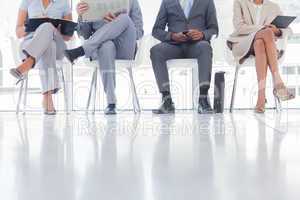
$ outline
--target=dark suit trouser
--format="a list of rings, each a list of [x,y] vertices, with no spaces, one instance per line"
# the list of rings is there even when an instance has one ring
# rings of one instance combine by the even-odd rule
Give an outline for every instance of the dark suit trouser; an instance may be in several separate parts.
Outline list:
[[[151,50],[151,59],[154,72],[159,89],[160,92],[170,92],[169,75],[167,65],[167,61],[171,59],[181,59],[185,58],[190,59],[197,59],[198,63],[199,88],[204,87],[209,88],[210,83],[211,79],[212,63],[212,48],[209,42],[205,41],[198,41],[200,42],[176,45],[167,43],[161,43],[155,46]]]

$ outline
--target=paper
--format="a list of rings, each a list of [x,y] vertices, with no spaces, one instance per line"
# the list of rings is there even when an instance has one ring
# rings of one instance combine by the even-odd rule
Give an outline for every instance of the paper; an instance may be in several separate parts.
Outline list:
[[[128,12],[130,6],[129,5],[129,0],[83,0],[83,2],[87,3],[89,6],[89,8],[87,12],[82,15],[84,21],[97,21],[103,19],[103,18],[106,14],[110,12],[112,13],[119,14],[124,12]]]

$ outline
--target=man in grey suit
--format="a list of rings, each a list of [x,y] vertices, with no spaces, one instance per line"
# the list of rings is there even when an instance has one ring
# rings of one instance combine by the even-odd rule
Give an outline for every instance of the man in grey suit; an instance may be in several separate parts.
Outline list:
[[[198,111],[200,114],[213,113],[213,112],[208,99],[208,91],[210,86],[212,66],[212,48],[210,44],[211,37],[218,34],[218,25],[215,6],[213,0],[163,0],[152,32],[154,37],[162,42],[151,49],[151,58],[154,72],[159,89],[162,95],[162,104],[160,108],[152,112],[156,114],[167,114],[175,112],[175,107],[171,97],[168,71],[166,62],[170,59],[193,58],[198,59],[200,97],[199,98],[199,106]],[[168,28],[166,31],[166,25]]]
[[[83,45],[77,48],[65,51],[65,54],[72,64],[78,57],[85,56],[93,60],[98,60],[102,80],[107,98],[108,105],[105,111],[105,114],[116,114],[116,100],[115,89],[116,85],[115,74],[115,59],[123,59],[130,60],[134,59],[137,46],[137,40],[141,38],[144,34],[143,27],[143,19],[138,0],[130,0],[131,7],[128,13],[108,13],[103,19],[96,22],[83,22],[81,17],[88,9],[88,5],[85,3],[79,3],[77,6],[77,10],[79,17],[79,27],[78,33],[86,39]]]

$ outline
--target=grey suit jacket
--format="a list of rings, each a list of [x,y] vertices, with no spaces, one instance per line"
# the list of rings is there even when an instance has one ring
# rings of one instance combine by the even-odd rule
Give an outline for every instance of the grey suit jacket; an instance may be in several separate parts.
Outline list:
[[[213,35],[218,35],[219,30],[216,12],[215,5],[213,0],[194,0],[194,4],[191,10],[189,17],[187,19],[182,8],[180,4],[179,0],[163,0],[152,32],[152,35],[159,40],[163,42],[171,42],[171,32],[182,32],[194,28],[199,30],[204,33],[204,40],[210,41]],[[169,27],[166,32],[166,26]]]
[[[129,16],[132,20],[135,25],[137,34],[137,40],[141,38],[144,34],[143,25],[143,18],[140,6],[138,0],[130,0],[131,2],[131,8],[129,14]],[[105,22],[102,20],[100,20],[96,22],[81,22],[83,21],[79,18],[78,20],[79,24],[77,30],[78,34],[84,38],[85,39],[87,39],[91,37],[95,31],[102,27],[107,22]]]

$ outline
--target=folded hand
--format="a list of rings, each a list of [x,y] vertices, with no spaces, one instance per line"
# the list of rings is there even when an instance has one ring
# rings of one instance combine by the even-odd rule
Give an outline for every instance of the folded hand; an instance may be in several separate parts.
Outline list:
[[[104,16],[104,20],[107,22],[111,22],[116,19],[117,16],[116,15],[112,13],[109,13]]]
[[[203,32],[200,31],[196,29],[190,29],[187,33],[186,35],[190,38],[191,38],[191,40],[195,41],[199,41],[203,39],[204,37],[204,36]]]
[[[176,42],[180,43],[185,42],[187,42],[189,38],[184,34],[181,32],[179,33],[172,33],[171,35],[171,39]]]

